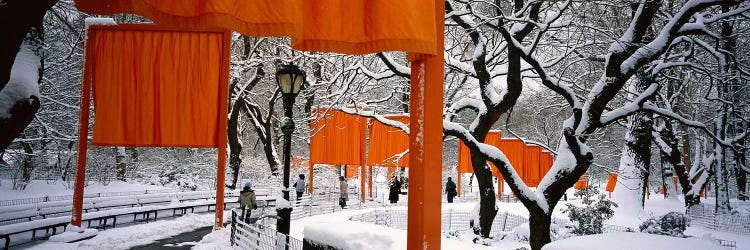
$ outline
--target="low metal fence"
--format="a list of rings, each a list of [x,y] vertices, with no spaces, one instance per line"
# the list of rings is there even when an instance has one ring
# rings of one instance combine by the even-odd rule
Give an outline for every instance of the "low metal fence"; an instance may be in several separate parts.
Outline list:
[[[700,205],[693,206],[689,209],[687,209],[686,213],[691,219],[691,224],[695,225],[699,225],[712,230],[722,231],[748,235],[750,235],[750,215],[741,213],[723,214],[716,213],[714,205],[708,205],[702,204]]]
[[[352,216],[350,220],[376,224],[398,229],[407,229],[407,210],[378,210],[362,214]],[[471,217],[468,211],[448,209],[443,211],[441,217],[441,223],[443,231],[469,230]],[[521,224],[528,222],[527,217],[505,212],[500,212],[495,217],[491,231],[491,234],[495,234],[508,231]]]
[[[247,223],[243,217],[243,215],[235,210],[232,210],[231,233],[230,241],[232,246],[242,249],[248,249],[271,250],[279,249],[300,250],[302,249],[303,245],[302,241],[293,237],[278,232],[270,226],[262,223]]]

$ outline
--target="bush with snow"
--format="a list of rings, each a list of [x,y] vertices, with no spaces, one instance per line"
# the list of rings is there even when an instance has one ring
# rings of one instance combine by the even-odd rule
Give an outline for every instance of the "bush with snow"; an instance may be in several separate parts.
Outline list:
[[[667,235],[677,237],[685,237],[684,232],[690,224],[690,218],[684,214],[676,212],[670,212],[658,218],[652,217],[642,223],[639,227],[640,231],[646,233],[652,234]]]
[[[604,194],[599,194],[598,188],[590,187],[586,190],[579,190],[575,192],[574,196],[580,196],[582,199],[583,206],[578,206],[568,203],[563,211],[564,213],[568,213],[569,218],[574,224],[572,233],[579,235],[586,235],[599,234],[603,233],[603,225],[604,221],[610,218],[614,215],[613,207],[617,207],[616,203],[607,199]]]

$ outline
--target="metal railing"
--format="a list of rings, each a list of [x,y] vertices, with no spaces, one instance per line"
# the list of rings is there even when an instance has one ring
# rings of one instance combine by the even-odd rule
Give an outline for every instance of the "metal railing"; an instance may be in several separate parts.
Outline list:
[[[244,214],[237,213],[237,210],[232,210],[231,231],[230,243],[233,247],[235,246],[244,249],[250,249],[271,250],[280,249],[301,250],[303,245],[302,241],[291,236],[279,233],[271,227],[262,223],[249,223],[245,221]]]
[[[750,235],[750,215],[738,213],[728,214],[720,214],[715,212],[715,208],[713,205],[701,204],[693,206],[689,209],[687,209],[686,213],[691,219],[691,224],[703,226],[708,229],[720,231],[730,232],[747,235]]]

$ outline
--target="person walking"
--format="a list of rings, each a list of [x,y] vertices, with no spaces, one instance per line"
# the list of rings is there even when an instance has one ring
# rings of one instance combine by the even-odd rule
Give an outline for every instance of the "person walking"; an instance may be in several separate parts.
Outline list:
[[[391,204],[394,204],[398,202],[401,188],[401,183],[398,179],[398,176],[394,173],[389,184],[389,200]]]
[[[340,176],[339,179],[340,194],[339,203],[342,209],[346,207],[346,203],[348,199],[348,185],[345,178],[342,176]]]
[[[249,181],[244,184],[243,190],[240,192],[239,201],[242,213],[242,218],[245,223],[250,223],[250,215],[252,210],[257,208],[256,197],[253,189],[252,191],[252,183]]]
[[[453,182],[451,177],[448,177],[446,184],[445,192],[447,193],[447,197],[448,203],[453,203],[453,200],[457,193],[456,189],[457,187],[455,183],[456,182]]]
[[[295,189],[297,195],[296,200],[300,200],[307,186],[304,179],[305,175],[303,174],[299,174],[299,179],[295,182],[296,183],[292,186],[296,188]]]

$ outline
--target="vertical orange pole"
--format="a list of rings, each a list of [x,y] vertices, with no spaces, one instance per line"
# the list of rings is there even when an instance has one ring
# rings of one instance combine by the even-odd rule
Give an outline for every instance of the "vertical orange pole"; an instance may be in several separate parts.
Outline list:
[[[314,172],[314,164],[311,162],[313,161],[308,161],[309,163],[309,178],[308,193],[312,195],[313,194],[313,190]]]
[[[360,199],[362,203],[364,203],[366,198],[366,166],[362,165],[360,167],[360,191],[361,189],[360,195]]]
[[[462,178],[461,172],[457,172],[457,196],[460,197],[461,195],[461,176]]]
[[[225,30],[224,34],[222,64],[219,86],[219,115],[220,113],[218,132],[218,154],[217,167],[216,190],[216,206],[214,231],[223,228],[224,194],[226,157],[227,135],[228,109],[228,105],[229,97],[228,93],[229,75],[230,45],[231,47],[231,33]]]
[[[502,177],[498,177],[498,199],[501,200],[502,200],[502,196],[504,191],[504,181]]]
[[[77,151],[78,149],[76,177],[74,186],[72,210],[71,211],[71,224],[80,228],[82,219],[82,208],[84,192],[88,136],[89,116],[92,74],[91,70],[94,63],[93,52],[93,45],[91,42],[96,34],[95,30],[91,29],[95,26],[90,26],[88,32],[88,40],[86,41],[85,62],[81,90],[81,96],[79,116],[78,140]]]
[[[444,0],[435,0],[435,19],[437,54],[432,56],[409,55],[413,59],[411,64],[410,117],[409,172],[407,238],[407,250],[441,249],[442,161],[442,137],[443,133],[442,120],[443,109],[444,65],[443,59],[444,43],[444,21],[445,11]]]
[[[369,196],[371,198],[373,198],[373,188],[372,190],[373,182],[373,166],[369,166],[368,184]]]

